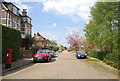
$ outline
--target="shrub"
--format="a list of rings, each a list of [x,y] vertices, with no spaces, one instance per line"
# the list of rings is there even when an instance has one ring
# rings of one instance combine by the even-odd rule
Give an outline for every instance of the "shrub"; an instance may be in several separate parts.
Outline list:
[[[53,47],[52,50],[57,51],[58,51],[59,47]]]
[[[13,49],[12,61],[13,60],[14,61],[18,59],[20,54],[20,45],[21,39],[21,35],[20,31],[12,28],[8,27],[2,25],[2,26],[0,26],[1,27],[2,27],[2,61],[5,62],[5,56],[6,58],[5,53],[6,55],[6,49]]]
[[[86,52],[88,53],[88,55],[95,58],[98,58],[98,52],[95,50],[90,50]]]
[[[112,66],[113,67],[118,68],[118,56],[116,52],[116,54],[112,53],[108,53],[103,51],[92,50],[88,50],[90,51],[87,51],[89,56],[96,58],[103,61],[107,64]]]
[[[118,67],[118,55],[117,54],[109,53],[109,55],[108,53],[104,59],[104,62],[116,68]]]

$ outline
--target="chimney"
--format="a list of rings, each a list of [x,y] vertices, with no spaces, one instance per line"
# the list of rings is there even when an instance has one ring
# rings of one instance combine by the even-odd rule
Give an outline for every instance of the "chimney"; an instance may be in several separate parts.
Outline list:
[[[22,16],[26,16],[27,14],[27,13],[26,9],[23,9],[22,14]]]

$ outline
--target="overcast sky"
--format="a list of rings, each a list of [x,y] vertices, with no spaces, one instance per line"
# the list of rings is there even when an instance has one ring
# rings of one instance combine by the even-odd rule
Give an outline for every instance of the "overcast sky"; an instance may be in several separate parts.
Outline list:
[[[68,46],[68,45],[65,38],[66,38],[67,34],[71,33],[72,31],[76,31],[81,33],[81,35],[85,35],[84,34],[83,30],[85,26],[84,24],[88,23],[89,21],[89,17],[88,17],[90,14],[90,7],[94,5],[95,1],[96,0],[89,1],[91,0],[5,0],[11,2],[11,1],[20,8],[20,13],[22,10],[23,9],[27,9],[28,13],[28,14],[32,19],[33,28],[32,29],[32,36],[35,33],[39,32],[42,36],[51,40],[56,40],[58,44],[59,44],[63,45]]]

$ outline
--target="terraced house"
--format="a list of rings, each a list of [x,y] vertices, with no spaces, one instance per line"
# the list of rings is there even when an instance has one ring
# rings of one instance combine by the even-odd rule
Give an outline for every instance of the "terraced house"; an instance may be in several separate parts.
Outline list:
[[[24,39],[27,34],[31,35],[32,28],[31,19],[27,14],[26,9],[23,9],[23,11],[21,15],[19,12],[20,9],[12,3],[8,2],[3,2],[5,1],[1,2],[1,13],[0,24],[11,27],[12,28],[16,29],[20,31],[21,31],[21,35],[23,39]]]

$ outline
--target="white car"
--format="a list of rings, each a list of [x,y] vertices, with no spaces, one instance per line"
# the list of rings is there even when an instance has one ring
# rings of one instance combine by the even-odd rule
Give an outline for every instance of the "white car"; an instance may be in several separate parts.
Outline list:
[[[62,49],[59,49],[58,52],[62,52]]]

